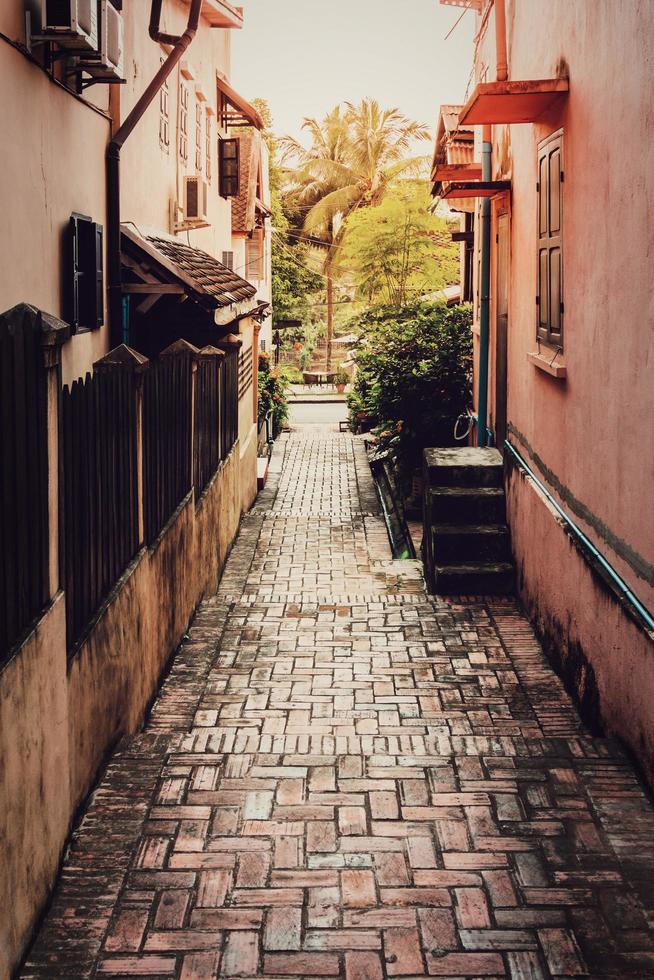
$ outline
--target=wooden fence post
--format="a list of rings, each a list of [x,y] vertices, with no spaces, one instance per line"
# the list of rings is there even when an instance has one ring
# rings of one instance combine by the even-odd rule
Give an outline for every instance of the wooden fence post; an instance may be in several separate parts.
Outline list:
[[[235,375],[228,379],[228,390],[227,394],[228,400],[230,395],[235,394],[235,405],[229,407],[229,411],[235,413],[233,419],[229,420],[231,432],[230,437],[231,442],[230,449],[239,437],[240,433],[239,429],[240,373],[239,358],[244,339],[235,334],[229,334],[219,340],[217,345],[226,352],[228,367]],[[232,386],[235,390],[234,394],[231,390]]]
[[[61,397],[61,347],[70,334],[69,325],[49,314],[39,313],[42,355],[45,372],[45,398],[47,429],[48,514],[49,545],[48,549],[47,588],[50,597],[54,596],[60,588],[61,576],[61,565],[59,544],[60,538],[60,419]]]
[[[201,349],[198,354],[199,370],[196,374],[194,429],[194,460],[196,501],[224,458],[224,448],[222,444],[221,405],[221,385],[223,377],[222,364],[226,353],[214,346],[208,345]],[[207,378],[207,369],[215,364],[215,375],[211,378]],[[213,428],[210,428],[211,419],[210,414],[213,409]],[[203,456],[209,456],[208,462]],[[209,474],[207,470],[207,461],[209,465]]]
[[[189,475],[189,488],[194,486],[194,455],[193,451],[195,427],[195,395],[196,377],[199,349],[185,339],[180,338],[160,353],[161,359],[174,357],[181,358],[187,358],[191,363],[190,410],[190,429],[188,469]]]
[[[130,374],[133,381],[135,404],[136,430],[136,478],[137,490],[136,494],[137,510],[138,548],[142,547],[145,539],[144,524],[143,460],[143,378],[150,365],[148,358],[122,343],[94,364],[94,371],[100,373],[115,370],[121,370]]]

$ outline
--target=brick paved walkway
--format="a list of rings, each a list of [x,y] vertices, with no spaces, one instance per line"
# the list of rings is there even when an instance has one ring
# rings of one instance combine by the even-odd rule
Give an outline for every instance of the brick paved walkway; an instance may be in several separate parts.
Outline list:
[[[549,670],[528,624],[510,600],[429,600],[414,562],[392,562],[362,445],[350,436],[310,427],[278,443],[271,482],[245,520],[218,595],[203,603],[143,733],[125,743],[115,755],[73,840],[50,912],[21,976],[26,978],[142,976],[194,980],[217,977],[340,977],[356,980],[390,977],[654,977],[654,932],[650,926],[654,888],[654,816],[630,765],[614,744],[588,735],[555,675]]]

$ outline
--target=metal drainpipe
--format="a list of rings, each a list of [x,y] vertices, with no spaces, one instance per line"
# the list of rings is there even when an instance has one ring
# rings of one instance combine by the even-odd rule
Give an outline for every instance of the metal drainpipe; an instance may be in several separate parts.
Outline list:
[[[491,210],[490,199],[482,198],[482,226],[480,288],[480,331],[478,408],[477,419],[477,445],[483,447],[489,444],[491,435],[487,426],[488,403],[490,275],[491,227]],[[508,77],[505,0],[495,0],[496,77],[498,81],[506,81]],[[483,130],[482,159],[482,181],[492,181],[492,131],[490,126],[486,125]]]
[[[488,411],[489,310],[490,302],[490,259],[491,237],[491,207],[489,198],[482,198],[481,227],[480,307],[479,383],[478,394],[477,429],[477,446],[483,447],[488,445],[487,417]],[[490,126],[484,126],[482,152],[482,181],[491,181],[491,161],[492,147]]]
[[[159,31],[162,4],[163,0],[152,0],[149,34],[152,39],[158,43],[174,45],[172,50],[144,92],[108,144],[106,154],[107,178],[107,195],[108,301],[111,344],[116,347],[127,335],[127,325],[123,328],[123,309],[121,289],[120,206],[120,155],[122,147],[143,116],[164,83],[191,43],[197,31],[203,0],[192,0],[187,27],[181,36],[169,35]]]

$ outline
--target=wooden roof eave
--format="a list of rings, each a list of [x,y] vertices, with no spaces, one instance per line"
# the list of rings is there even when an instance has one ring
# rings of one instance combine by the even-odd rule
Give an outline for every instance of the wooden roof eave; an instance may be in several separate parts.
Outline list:
[[[218,89],[236,112],[227,116],[234,115],[233,121],[228,118],[229,125],[250,125],[259,130],[263,130],[265,126],[262,118],[258,111],[234,89],[229,84],[225,79],[218,74],[217,79],[217,85]]]

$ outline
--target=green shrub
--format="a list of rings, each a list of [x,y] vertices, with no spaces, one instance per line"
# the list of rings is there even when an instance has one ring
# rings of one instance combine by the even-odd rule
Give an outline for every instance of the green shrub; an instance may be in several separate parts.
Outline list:
[[[272,410],[273,422],[273,433],[278,433],[288,419],[288,408],[287,393],[289,382],[286,372],[271,368],[269,355],[262,352],[259,356],[258,387],[259,402],[258,415],[260,423]]]
[[[354,326],[365,336],[355,355],[357,371],[352,392],[348,400],[352,417],[361,413],[377,422],[381,445],[393,449],[400,461],[413,468],[419,463],[422,449],[428,446],[452,445],[454,421],[465,410],[471,399],[472,356],[471,311],[469,306],[447,307],[444,303],[422,302],[401,308],[385,307],[369,311],[358,319]]]

